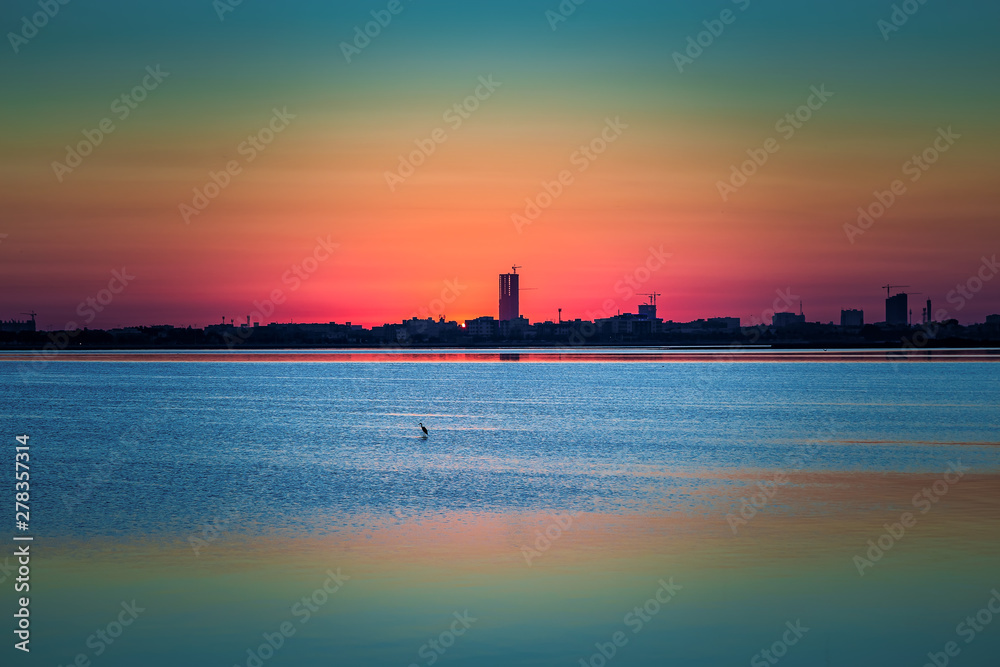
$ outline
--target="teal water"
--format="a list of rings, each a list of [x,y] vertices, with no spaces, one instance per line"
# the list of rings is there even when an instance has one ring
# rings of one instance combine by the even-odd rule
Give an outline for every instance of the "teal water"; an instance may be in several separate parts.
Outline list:
[[[959,623],[987,607],[994,588],[1000,587],[1000,378],[994,363],[498,363],[73,361],[43,363],[32,374],[17,373],[16,362],[0,362],[0,415],[13,461],[14,434],[31,435],[33,651],[26,664],[71,664],[77,655],[106,665],[314,665],[527,665],[770,664],[760,651],[775,649],[784,665],[922,665],[952,640],[960,651],[953,664],[990,666],[1000,646],[1000,622],[961,632]],[[860,575],[856,559],[908,510],[916,522]],[[134,600],[143,611],[109,644],[95,635]],[[653,601],[662,581],[680,586],[666,605]],[[2,574],[5,606],[14,609],[9,574]],[[782,644],[798,620],[809,630]],[[419,439],[418,420],[432,431],[428,440]],[[266,634],[279,648],[259,651]]]

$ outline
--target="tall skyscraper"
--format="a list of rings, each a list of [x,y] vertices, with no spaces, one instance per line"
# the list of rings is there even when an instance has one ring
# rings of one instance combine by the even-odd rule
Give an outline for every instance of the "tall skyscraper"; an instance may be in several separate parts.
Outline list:
[[[904,326],[908,324],[908,306],[907,293],[901,292],[886,299],[886,324]]]
[[[506,321],[517,320],[519,316],[519,277],[515,270],[521,267],[513,266],[513,273],[499,274],[499,321]]]

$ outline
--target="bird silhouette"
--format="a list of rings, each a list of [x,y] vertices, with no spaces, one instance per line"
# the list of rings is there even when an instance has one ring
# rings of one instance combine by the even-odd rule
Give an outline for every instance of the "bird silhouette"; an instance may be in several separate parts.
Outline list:
[[[425,438],[428,434],[428,429],[421,423],[419,423],[419,425],[424,434]]]

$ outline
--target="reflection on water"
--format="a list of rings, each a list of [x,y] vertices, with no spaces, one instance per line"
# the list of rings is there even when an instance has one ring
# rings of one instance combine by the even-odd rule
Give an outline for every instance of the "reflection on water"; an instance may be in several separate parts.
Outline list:
[[[172,357],[45,364],[23,384],[10,363],[0,363],[5,429],[33,436],[32,515],[38,531],[31,592],[40,640],[31,658],[39,664],[70,664],[78,653],[107,665],[247,664],[261,643],[287,620],[295,630],[262,665],[427,665],[425,647],[465,611],[477,620],[434,661],[440,665],[585,665],[621,629],[629,634],[608,665],[747,664],[797,620],[810,629],[782,660],[781,665],[920,665],[955,636],[955,625],[984,606],[1000,580],[995,561],[1000,543],[1000,382],[993,364],[777,363],[656,363],[662,351],[650,351],[639,364],[551,363],[499,363],[213,363],[206,352],[176,364]],[[133,599],[146,611],[98,657],[87,639]],[[996,625],[962,646],[961,665],[991,665],[1000,644]],[[625,619],[654,595],[662,579],[682,587],[670,602],[638,626]],[[332,572],[350,577],[305,619],[296,605],[320,591]],[[942,481],[955,463],[970,469],[962,478]],[[430,428],[429,440],[420,440],[418,420]],[[897,525],[908,511],[914,520],[901,532]],[[860,575],[856,557],[872,560]],[[248,358],[278,361],[265,352]]]

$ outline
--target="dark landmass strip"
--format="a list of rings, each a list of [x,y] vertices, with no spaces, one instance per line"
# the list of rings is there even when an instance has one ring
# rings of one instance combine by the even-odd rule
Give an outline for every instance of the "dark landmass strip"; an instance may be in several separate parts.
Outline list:
[[[815,323],[800,323],[786,327],[762,325],[753,327],[717,326],[711,320],[686,323],[664,322],[658,328],[637,326],[624,327],[586,321],[548,322],[519,327],[496,321],[494,327],[472,331],[453,322],[415,319],[365,330],[358,325],[329,323],[311,324],[274,323],[262,326],[222,324],[199,328],[180,328],[167,325],[104,330],[83,328],[71,331],[0,330],[0,350],[210,349],[291,349],[352,348],[415,349],[456,348],[660,346],[677,347],[764,347],[783,349],[841,349],[864,348],[911,349],[950,347],[1000,347],[1000,328],[994,323],[961,326],[954,320],[910,326],[869,325],[852,327]]]

